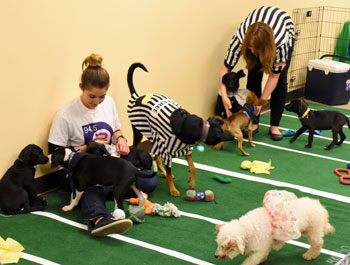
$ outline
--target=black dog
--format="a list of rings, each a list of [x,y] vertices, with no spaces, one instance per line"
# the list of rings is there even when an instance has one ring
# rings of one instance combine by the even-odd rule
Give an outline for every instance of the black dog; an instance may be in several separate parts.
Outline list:
[[[48,161],[48,157],[43,154],[43,151],[38,145],[30,144],[23,149],[14,163],[7,171],[0,181],[0,208],[3,213],[8,214],[28,213],[28,212],[44,210],[48,203],[45,199],[37,196],[33,189],[33,184],[35,172],[35,165],[40,164],[46,164]]]
[[[126,160],[112,156],[98,156],[92,155],[82,152],[75,152],[74,148],[64,147],[60,147],[55,149],[49,157],[51,158],[51,167],[54,168],[59,165],[67,169],[72,173],[76,195],[74,199],[72,195],[70,204],[63,207],[63,211],[71,211],[78,203],[85,190],[88,186],[100,185],[113,186],[113,190],[115,201],[115,211],[119,209],[124,210],[123,203],[124,195],[131,187],[139,199],[140,203],[142,207],[146,199],[145,195],[138,189],[137,176],[146,177],[150,177],[150,176],[141,172],[130,162]]]
[[[132,147],[130,147],[130,151],[128,155],[123,155],[119,157],[130,161],[137,169],[142,170],[146,169],[151,170],[153,161],[152,158],[149,153],[145,151],[138,148]],[[104,144],[100,144],[96,142],[90,140],[87,144],[87,148],[86,152],[92,154],[92,155],[103,156],[107,156],[111,155],[109,151],[106,148]]]
[[[239,79],[245,76],[244,71],[240,69],[237,73],[233,72],[228,73],[223,76],[222,81],[226,88],[228,96],[230,100],[232,107],[230,110],[233,113],[238,112],[242,107],[238,102],[234,95],[234,93],[238,90],[239,86]],[[219,116],[226,119],[227,117],[222,100],[222,96],[218,95],[216,104],[215,109],[215,115]]]
[[[342,129],[343,125],[347,124],[350,129],[349,119],[343,114],[338,111],[328,110],[320,110],[318,111],[310,109],[305,101],[301,99],[294,99],[285,107],[287,111],[293,112],[297,114],[302,124],[302,126],[291,139],[290,142],[294,142],[298,136],[299,136],[308,129],[309,130],[308,143],[305,147],[310,149],[312,146],[313,136],[315,130],[332,130],[333,138],[332,142],[324,148],[329,151],[335,145],[341,145],[346,138],[345,134],[344,134]],[[340,139],[338,142],[338,133],[340,135]]]
[[[230,134],[223,131],[221,127],[223,122],[213,118],[210,118],[206,121],[199,117],[188,112],[170,98],[159,94],[148,94],[140,97],[136,92],[132,82],[134,70],[139,67],[147,72],[145,66],[140,63],[135,63],[129,68],[128,75],[128,83],[130,92],[132,97],[129,102],[128,107],[128,114],[131,121],[134,136],[133,141],[133,146],[136,147],[144,135],[153,145],[151,153],[155,155],[158,167],[167,179],[170,193],[173,197],[181,195],[174,185],[171,167],[171,161],[173,157],[185,156],[190,168],[190,174],[188,184],[190,188],[194,188],[195,182],[195,170],[193,161],[191,155],[192,149],[192,145],[197,142],[203,142],[209,145],[215,145],[220,142],[234,139]],[[162,164],[162,159],[166,166],[166,172]]]

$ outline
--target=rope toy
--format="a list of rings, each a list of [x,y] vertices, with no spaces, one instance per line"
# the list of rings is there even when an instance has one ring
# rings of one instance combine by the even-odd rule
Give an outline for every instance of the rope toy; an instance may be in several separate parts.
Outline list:
[[[154,204],[152,207],[152,214],[157,215],[159,215],[165,217],[172,217],[170,216],[176,217],[180,217],[180,213],[177,207],[173,204],[169,202],[168,202],[162,206],[159,204]]]
[[[186,193],[186,199],[192,201],[196,200],[213,201],[214,199],[214,195],[213,191],[209,190],[207,190],[203,192],[197,192],[194,190],[187,190]]]

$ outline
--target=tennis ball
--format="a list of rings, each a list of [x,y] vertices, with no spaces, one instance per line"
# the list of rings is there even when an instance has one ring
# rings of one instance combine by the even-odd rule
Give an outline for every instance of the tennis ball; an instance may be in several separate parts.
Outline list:
[[[200,145],[198,145],[197,148],[198,151],[203,152],[204,150],[204,146]]]

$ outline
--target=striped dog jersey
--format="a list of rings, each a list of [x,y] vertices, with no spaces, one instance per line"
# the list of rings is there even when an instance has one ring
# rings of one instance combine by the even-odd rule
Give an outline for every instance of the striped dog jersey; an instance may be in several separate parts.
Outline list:
[[[179,157],[191,154],[193,149],[192,145],[184,143],[180,139],[176,137],[172,130],[170,123],[170,118],[173,112],[177,109],[182,108],[181,106],[170,98],[159,94],[146,94],[142,100],[136,100],[140,97],[135,93],[134,93],[128,103],[128,116],[133,126],[145,137],[151,142],[153,146],[151,152],[153,155],[157,155],[161,157],[166,166],[171,167],[172,159],[174,157]]]

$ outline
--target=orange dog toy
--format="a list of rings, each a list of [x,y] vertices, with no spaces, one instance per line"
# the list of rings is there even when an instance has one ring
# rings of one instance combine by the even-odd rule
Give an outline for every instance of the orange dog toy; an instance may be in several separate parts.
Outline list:
[[[151,201],[147,200],[146,200],[145,204],[143,206],[145,209],[145,214],[150,215],[148,214],[152,214],[152,206],[156,204],[157,203],[152,203]],[[137,198],[130,198],[129,201],[130,204],[137,205],[139,204],[139,199]],[[146,195],[145,193],[146,197],[147,199],[148,197],[147,193]]]

